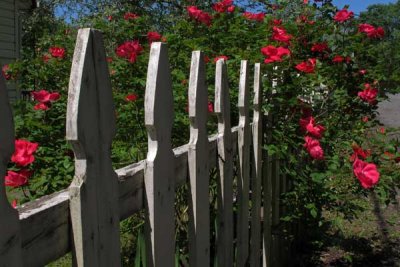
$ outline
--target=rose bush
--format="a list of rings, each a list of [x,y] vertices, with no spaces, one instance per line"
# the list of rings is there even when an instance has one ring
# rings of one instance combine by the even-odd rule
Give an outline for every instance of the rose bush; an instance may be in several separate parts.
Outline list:
[[[36,102],[17,102],[15,106],[17,137],[28,139],[39,144],[33,163],[33,172],[27,187],[28,172],[9,173],[7,180],[9,184],[24,184],[29,190],[28,198],[34,198],[66,187],[73,177],[73,156],[69,146],[64,140],[67,87],[77,26],[89,26],[101,30],[104,36],[116,110],[118,132],[112,146],[113,165],[117,168],[145,158],[147,147],[147,135],[145,131],[143,105],[147,63],[151,43],[160,40],[168,43],[173,82],[175,117],[172,142],[177,146],[188,142],[187,86],[192,50],[202,50],[205,54],[207,81],[209,91],[210,133],[216,129],[213,107],[215,62],[221,58],[227,61],[231,99],[232,120],[235,125],[238,119],[236,104],[240,59],[247,59],[251,62],[263,62],[264,110],[270,118],[264,144],[265,152],[287,163],[280,170],[290,177],[292,188],[283,198],[289,212],[281,220],[286,221],[300,220],[308,222],[310,227],[324,224],[323,212],[327,210],[342,213],[350,218],[358,207],[356,198],[362,198],[374,189],[384,202],[390,201],[399,182],[398,144],[385,142],[385,133],[376,133],[370,129],[378,123],[375,118],[377,103],[386,92],[376,77],[367,52],[385,37],[382,26],[359,22],[349,8],[338,9],[328,1],[279,1],[279,5],[265,5],[263,11],[246,10],[231,1],[223,0],[205,9],[191,5],[185,6],[185,11],[166,32],[160,32],[161,26],[150,24],[150,14],[135,14],[128,3],[123,9],[110,6],[106,12],[85,17],[76,25],[62,23],[38,39],[31,54],[8,67],[2,67],[7,79],[18,76],[22,88],[33,90],[32,97]]]

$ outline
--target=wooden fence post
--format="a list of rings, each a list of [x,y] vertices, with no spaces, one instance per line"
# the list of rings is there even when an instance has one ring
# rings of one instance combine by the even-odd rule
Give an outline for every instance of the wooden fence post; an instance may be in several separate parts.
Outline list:
[[[224,266],[228,267],[233,266],[233,157],[232,136],[230,118],[230,102],[228,80],[226,64],[222,58],[216,62],[215,89],[215,112],[218,117],[218,136],[217,141],[219,169],[220,177],[218,185],[218,216],[217,243],[217,258],[218,266],[222,267]]]
[[[271,260],[272,238],[272,167],[273,157],[266,152],[264,156],[263,173],[263,198],[264,196],[263,205],[263,266],[267,267],[271,266]],[[271,140],[271,132],[270,130],[272,122],[271,115],[266,113],[266,125],[265,130],[270,131],[266,133],[266,140],[268,144]]]
[[[148,213],[147,233],[149,236],[147,240],[147,266],[167,267],[174,266],[175,242],[175,216],[174,203],[175,197],[174,156],[171,143],[171,134],[174,115],[173,105],[172,82],[170,73],[168,56],[167,45],[159,42],[154,42],[151,47],[150,56],[148,67],[147,80],[145,99],[145,122],[148,134],[148,151],[144,178],[146,193],[146,206]]]
[[[0,142],[0,222],[0,267],[15,267],[22,266],[22,252],[20,224],[17,210],[11,207],[6,195],[4,178],[6,173],[7,165],[14,151],[14,130],[13,117],[9,103],[6,85],[3,75],[0,73]]]
[[[251,132],[249,120],[249,108],[248,63],[246,60],[242,60],[241,63],[239,87],[239,94],[238,105],[239,109],[238,140],[239,167],[238,178],[238,211],[237,234],[237,253],[236,266],[245,266],[248,264],[249,248],[249,193],[250,171],[250,144],[251,140],[250,138]]]
[[[69,189],[70,195],[70,208],[74,241],[74,254],[77,266],[120,266],[119,208],[118,203],[118,183],[117,176],[112,167],[111,160],[111,144],[116,131],[115,110],[112,95],[111,85],[102,36],[100,32],[88,28],[79,30],[73,59],[68,96],[66,135],[73,148],[75,155],[75,177]]]
[[[260,266],[261,254],[261,249],[260,245],[261,237],[261,223],[260,219],[261,205],[261,198],[262,190],[261,192],[262,178],[262,140],[263,136],[261,107],[262,107],[261,67],[260,63],[256,63],[254,73],[254,99],[253,101],[254,107],[252,131],[253,139],[253,158],[252,162],[253,170],[251,178],[252,197],[251,198],[252,203],[251,214],[251,230],[250,253],[250,266],[255,267]]]
[[[190,138],[188,150],[188,159],[190,182],[190,211],[189,234],[189,258],[190,266],[197,267],[210,266],[210,241],[209,196],[209,172],[208,159],[209,155],[207,131],[207,112],[208,92],[206,84],[204,57],[203,53],[199,51],[192,52],[192,58],[189,83],[189,105],[190,129]]]

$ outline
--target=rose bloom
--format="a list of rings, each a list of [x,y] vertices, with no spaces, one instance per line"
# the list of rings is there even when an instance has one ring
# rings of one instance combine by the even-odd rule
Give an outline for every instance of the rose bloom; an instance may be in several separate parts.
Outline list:
[[[244,17],[248,20],[252,20],[256,21],[263,22],[265,17],[265,13],[259,12],[261,13],[254,13],[248,12],[244,12],[243,14],[243,18]]]
[[[134,63],[135,62],[137,57],[143,50],[143,49],[138,40],[133,40],[131,41],[127,41],[117,47],[116,52],[117,56],[121,57],[122,58],[126,58],[130,63]]]
[[[223,59],[225,61],[226,61],[230,58],[229,57],[222,55],[216,57],[214,58],[214,62],[215,64],[218,60]]]
[[[232,8],[233,1],[231,0],[222,0],[222,1],[215,3],[212,8],[217,12],[219,13],[223,13],[227,11],[229,12],[233,12],[228,10],[231,6]],[[234,6],[233,7],[234,9]]]
[[[346,9],[342,9],[335,14],[334,19],[337,22],[341,22],[339,23],[346,21],[350,19],[354,16],[354,14],[351,10],[350,12]]]
[[[134,94],[128,94],[125,98],[126,101],[131,102],[136,101],[138,99],[138,95]]]
[[[279,41],[284,43],[289,44],[291,39],[292,39],[292,35],[288,34],[287,34],[286,30],[282,27],[275,26],[274,25],[273,30],[272,40]]]
[[[273,25],[274,25],[278,26],[282,24],[282,19],[273,19],[272,21]]]
[[[34,160],[35,159],[33,155],[37,149],[38,147],[38,143],[33,143],[26,140],[21,139],[17,139],[16,141],[15,139],[15,150],[11,158],[11,161],[16,164],[20,166],[25,166],[31,164]]]
[[[368,38],[383,38],[385,33],[383,28],[381,27],[376,28],[369,24],[365,23],[359,25],[358,30],[360,33],[364,33],[366,34]]]
[[[42,56],[42,59],[44,63],[48,63],[49,59],[50,61],[50,56],[47,54],[46,54]]]
[[[371,163],[368,163],[358,159],[353,163],[353,172],[359,181],[362,187],[366,189],[370,188],[377,184],[379,182],[380,174],[375,164]]]
[[[148,42],[151,44],[153,42],[161,40],[162,36],[157,32],[148,32],[147,35]]]
[[[11,75],[10,73],[9,75],[10,69],[8,64],[7,64],[3,66],[2,69],[2,73],[3,75],[6,80],[10,80],[12,76]]]
[[[361,75],[365,75],[367,72],[367,70],[366,70],[362,69],[364,70],[359,70],[359,74]]]
[[[130,20],[139,18],[140,17],[136,14],[129,12],[128,12],[124,14],[124,20]]]
[[[5,186],[15,187],[19,187],[24,185],[28,183],[28,180],[32,173],[31,171],[24,169],[18,172],[10,171],[8,171],[6,176],[5,177]]]
[[[50,107],[50,105],[45,103],[39,103],[34,106],[34,110],[41,110],[45,111],[49,109]]]
[[[207,13],[201,10],[200,10],[195,6],[188,6],[187,9],[189,16],[197,21],[209,26],[211,25],[212,17]]]
[[[307,136],[303,139],[305,140],[305,144],[303,145],[306,149],[311,157],[314,159],[319,160],[323,160],[324,158],[324,152],[321,146],[320,147],[320,142],[317,140],[312,138],[312,137]]]
[[[60,94],[57,92],[51,93],[43,89],[39,91],[35,91],[31,92],[31,94],[35,100],[42,103],[53,102],[59,99],[60,98]]]
[[[322,42],[324,43],[317,43],[313,44],[312,48],[311,46],[311,51],[313,52],[317,52],[321,53],[325,51],[328,51],[329,49],[329,48],[326,42]]]
[[[370,84],[364,84],[364,90],[360,92],[358,92],[358,97],[364,101],[364,102],[368,102],[371,105],[375,103],[376,102],[376,98],[378,93],[378,90],[375,88],[371,88]]]
[[[49,53],[50,53],[52,57],[56,58],[60,58],[60,59],[64,58],[65,54],[65,52],[66,52],[64,48],[55,46],[54,47],[50,47],[49,49]]]
[[[307,73],[314,73],[316,64],[316,59],[314,58],[312,58],[300,63],[295,66],[296,69],[302,72]]]
[[[371,151],[369,150],[364,150],[359,146],[356,144],[352,145],[353,153],[351,157],[350,156],[350,161],[352,162],[356,160],[360,157],[360,158],[365,159],[371,155]]]
[[[289,49],[282,47],[277,47],[270,45],[262,48],[261,49],[262,54],[268,57],[264,61],[266,64],[274,62],[280,62],[284,59],[281,58],[284,56],[289,56],[291,53]]]
[[[310,116],[309,117],[303,118],[300,119],[299,123],[302,129],[312,136],[318,139],[322,138],[322,135],[325,130],[325,127],[321,125],[317,125],[316,126],[314,117]]]
[[[212,102],[210,101],[208,101],[208,111],[209,113],[213,113],[214,111],[214,107]]]

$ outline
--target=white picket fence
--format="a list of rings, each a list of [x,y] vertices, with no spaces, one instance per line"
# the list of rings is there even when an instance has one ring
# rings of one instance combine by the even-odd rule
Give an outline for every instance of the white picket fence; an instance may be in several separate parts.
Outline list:
[[[91,29],[81,29],[78,34],[71,72],[68,98],[66,135],[75,152],[75,178],[68,189],[25,204],[17,210],[13,209],[7,201],[3,178],[0,183],[0,266],[42,266],[59,258],[72,250],[75,266],[121,266],[119,222],[145,208],[147,216],[147,266],[174,266],[175,244],[175,212],[174,208],[175,188],[185,183],[190,184],[189,244],[189,256],[190,266],[210,266],[214,260],[210,258],[210,234],[209,169],[219,168],[219,189],[217,218],[218,224],[216,251],[218,266],[276,266],[277,245],[274,250],[272,229],[279,224],[280,208],[279,197],[286,184],[285,177],[279,174],[279,161],[266,160],[261,148],[264,134],[261,107],[262,99],[260,63],[254,64],[254,93],[252,125],[250,119],[249,66],[247,60],[241,63],[238,106],[240,118],[238,126],[231,128],[230,120],[230,99],[226,63],[222,60],[217,61],[215,76],[215,111],[218,116],[218,134],[207,137],[207,92],[204,57],[201,51],[193,51],[190,74],[189,95],[190,139],[189,144],[173,149],[171,145],[171,133],[174,115],[171,77],[166,44],[153,42],[150,53],[145,100],[145,122],[148,134],[148,159],[114,171],[110,157],[111,143],[116,131],[115,114],[111,86],[105,52],[101,33]],[[0,78],[0,173],[4,176],[14,145],[13,120],[6,94],[5,81]],[[235,157],[238,157],[237,193],[238,209],[235,230],[233,207]]]

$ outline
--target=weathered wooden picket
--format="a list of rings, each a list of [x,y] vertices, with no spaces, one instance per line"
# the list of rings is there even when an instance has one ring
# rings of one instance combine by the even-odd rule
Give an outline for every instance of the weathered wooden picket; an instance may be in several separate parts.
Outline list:
[[[145,97],[145,122],[148,134],[148,159],[113,171],[109,151],[116,131],[115,114],[111,86],[101,33],[91,29],[81,29],[78,34],[71,72],[68,96],[66,135],[75,152],[75,178],[68,189],[25,204],[15,210],[8,203],[4,186],[4,179],[0,179],[0,266],[42,266],[72,251],[76,266],[120,266],[119,222],[143,209],[147,210],[147,266],[174,266],[175,242],[174,200],[176,187],[185,183],[190,184],[189,211],[189,254],[190,266],[210,266],[210,234],[209,169],[219,168],[218,224],[216,251],[218,266],[271,266],[273,236],[271,229],[279,224],[279,203],[281,179],[278,162],[264,156],[261,147],[265,130],[262,111],[261,64],[255,64],[254,80],[253,120],[250,124],[249,62],[241,61],[238,108],[240,117],[238,126],[231,128],[229,91],[226,64],[222,59],[217,62],[215,77],[215,111],[218,117],[218,134],[207,137],[207,88],[205,78],[205,65],[202,52],[193,51],[190,74],[189,94],[190,139],[189,144],[173,149],[171,143],[171,132],[174,117],[172,87],[168,58],[167,45],[162,43],[153,43],[151,48]],[[14,147],[14,138],[12,116],[8,101],[4,79],[0,78],[0,172],[3,177]],[[233,212],[234,171],[235,157],[238,157],[237,193],[238,209],[236,221]]]

